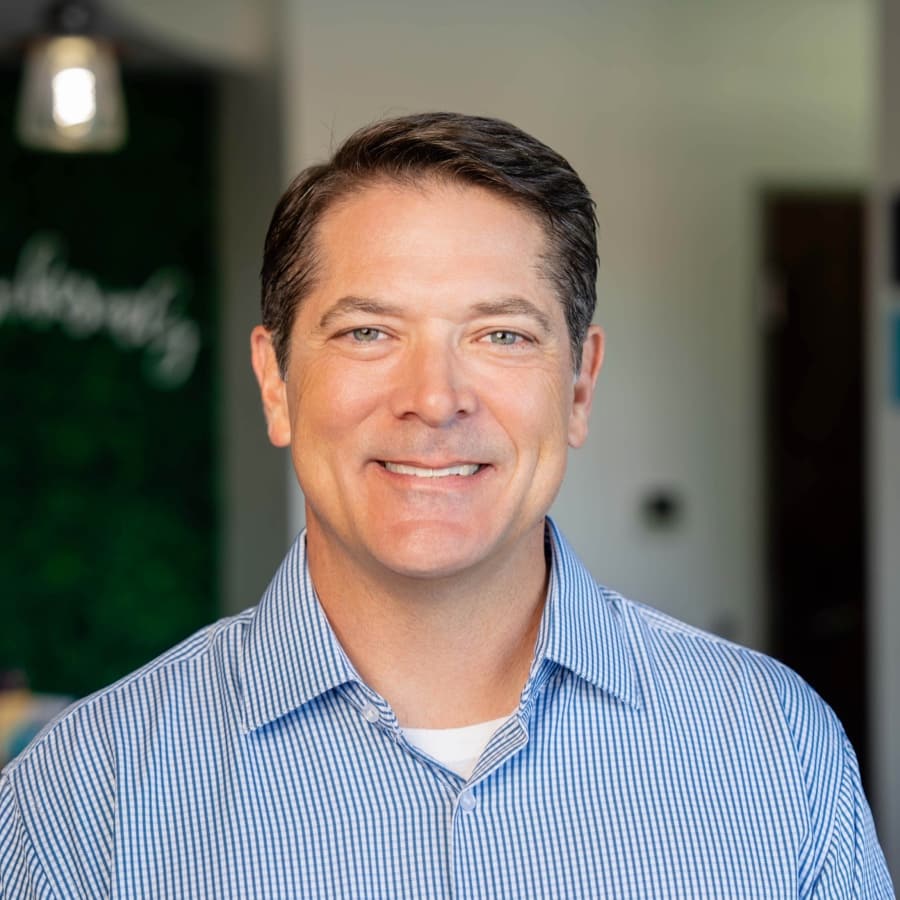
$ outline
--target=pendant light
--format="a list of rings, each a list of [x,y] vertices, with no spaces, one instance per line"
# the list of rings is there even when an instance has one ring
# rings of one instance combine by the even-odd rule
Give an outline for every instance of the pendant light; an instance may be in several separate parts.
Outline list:
[[[50,6],[46,31],[33,40],[27,50],[19,99],[17,133],[22,143],[34,149],[69,152],[109,152],[119,149],[125,142],[127,131],[125,108],[118,63],[112,44],[91,32],[93,11],[85,0],[58,0]]]

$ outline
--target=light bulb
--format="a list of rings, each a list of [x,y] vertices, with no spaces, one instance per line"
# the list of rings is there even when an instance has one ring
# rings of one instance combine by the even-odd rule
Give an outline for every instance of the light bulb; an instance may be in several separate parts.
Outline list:
[[[64,127],[89,123],[96,116],[96,78],[91,70],[80,67],[71,67],[58,72],[52,79],[52,92],[53,118],[57,125]]]
[[[85,36],[59,36],[41,39],[33,45],[27,56],[19,104],[17,130],[22,142],[37,149],[80,151],[108,151],[117,149],[123,144],[126,133],[125,110],[118,67],[114,54],[108,44]]]

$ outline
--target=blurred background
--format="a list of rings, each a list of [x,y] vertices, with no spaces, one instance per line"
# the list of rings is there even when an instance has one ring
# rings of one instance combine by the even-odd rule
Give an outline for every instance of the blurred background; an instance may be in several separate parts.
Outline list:
[[[267,445],[248,359],[248,333],[258,318],[258,276],[264,232],[274,204],[291,177],[357,127],[385,115],[445,108],[508,118],[562,152],[586,180],[598,204],[601,266],[597,317],[609,342],[588,445],[575,454],[553,513],[599,581],[699,626],[773,654],[798,670],[836,709],[856,746],[892,874],[900,880],[900,165],[900,29],[900,5],[886,0],[557,0],[458,0],[453,4],[350,0],[110,0],[64,4],[21,0],[0,6],[0,668],[0,755],[13,753],[60,706],[132,670],[206,622],[254,604],[302,520],[302,504],[285,456]]]

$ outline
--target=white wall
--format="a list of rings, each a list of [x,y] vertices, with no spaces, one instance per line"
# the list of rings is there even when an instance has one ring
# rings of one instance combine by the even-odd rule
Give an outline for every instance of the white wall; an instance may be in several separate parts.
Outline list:
[[[870,359],[870,491],[871,576],[870,625],[870,680],[873,687],[870,706],[873,729],[873,762],[878,790],[873,800],[881,838],[896,887],[900,890],[900,696],[900,398],[892,402],[889,387],[891,366],[900,366],[900,359],[890,359],[888,322],[891,315],[900,316],[900,284],[888,284],[888,198],[900,196],[900,121],[895,113],[900,106],[900,6],[892,0],[880,0],[878,131],[878,171],[872,206],[872,220],[874,235],[871,276],[873,285],[869,333]]]
[[[764,631],[761,576],[759,359],[754,297],[756,274],[756,189],[771,182],[862,184],[868,176],[871,79],[866,59],[874,15],[866,0],[763,0],[710,3],[705,0],[559,0],[554,4],[505,0],[458,0],[452,4],[423,4],[417,0],[284,0],[283,44],[287,179],[361,124],[386,114],[441,108],[503,116],[536,134],[566,155],[587,182],[599,204],[601,269],[597,320],[608,330],[608,363],[601,377],[590,444],[572,457],[570,474],[554,512],[598,579],[704,627],[723,628],[739,640],[760,645]],[[684,526],[669,534],[651,534],[642,527],[637,506],[646,487],[672,484],[686,499]]]
[[[218,375],[223,400],[218,420],[222,492],[219,579],[219,593],[223,612],[233,613],[256,603],[282,557],[288,543],[288,506],[282,472],[283,454],[268,444],[256,383],[249,363],[249,333],[259,319],[259,272],[265,231],[281,190],[279,109],[275,66],[254,69],[223,72],[218,78],[219,172],[217,183],[219,212],[218,259],[220,297]]]

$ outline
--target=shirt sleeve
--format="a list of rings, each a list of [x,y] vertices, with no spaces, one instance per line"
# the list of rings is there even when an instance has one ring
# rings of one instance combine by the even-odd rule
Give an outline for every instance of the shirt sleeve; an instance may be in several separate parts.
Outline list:
[[[871,813],[862,788],[857,759],[851,743],[844,737],[841,778],[836,798],[831,834],[821,868],[809,895],[812,900],[841,897],[869,900],[892,900],[895,896],[883,853],[878,842]]]
[[[52,897],[52,893],[42,871],[23,822],[10,778],[4,773],[0,778],[0,900],[30,900],[34,898]]]

